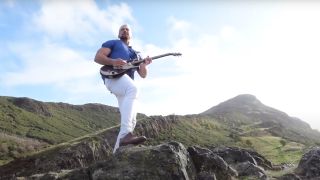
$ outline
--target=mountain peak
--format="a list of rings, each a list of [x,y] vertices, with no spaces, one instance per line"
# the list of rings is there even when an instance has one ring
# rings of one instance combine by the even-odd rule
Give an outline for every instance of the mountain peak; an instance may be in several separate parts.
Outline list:
[[[261,107],[264,106],[254,95],[248,94],[242,94],[235,97],[221,103],[203,112],[202,114],[213,114],[217,112],[218,111],[223,111],[229,109],[237,109],[241,108],[242,109],[244,108],[248,110],[251,109],[256,109]]]
[[[227,123],[233,127],[240,126],[244,124],[253,125],[256,127],[264,128],[268,128],[268,132],[274,135],[287,138],[288,139],[295,139],[295,141],[303,142],[305,138],[303,137],[315,137],[314,140],[319,137],[316,132],[312,131],[311,127],[303,121],[297,118],[293,118],[281,111],[265,105],[258,100],[255,96],[248,94],[242,94],[230,99],[215,106],[200,114],[212,117],[222,122]],[[297,132],[297,134],[292,133],[293,130]]]
[[[253,95],[249,94],[243,94],[239,95],[223,103],[239,104],[246,105],[259,105],[263,104]]]

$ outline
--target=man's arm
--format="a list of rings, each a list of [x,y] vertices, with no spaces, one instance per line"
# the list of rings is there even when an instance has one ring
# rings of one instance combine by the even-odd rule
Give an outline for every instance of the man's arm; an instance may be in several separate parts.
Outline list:
[[[149,57],[147,57],[144,62],[140,64],[138,71],[138,73],[140,76],[140,77],[144,78],[146,77],[148,72],[147,65],[149,65],[152,61],[153,60]]]
[[[121,66],[127,63],[123,60],[119,58],[117,59],[113,59],[108,57],[111,52],[111,49],[109,48],[105,48],[103,47],[99,49],[96,54],[95,59],[94,59],[96,63],[103,65],[104,65]]]

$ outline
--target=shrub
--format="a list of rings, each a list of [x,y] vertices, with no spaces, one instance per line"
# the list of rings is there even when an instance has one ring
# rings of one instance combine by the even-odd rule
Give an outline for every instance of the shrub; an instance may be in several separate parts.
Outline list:
[[[245,141],[246,144],[251,147],[253,145],[251,141],[248,139]]]
[[[285,140],[281,139],[280,142],[281,145],[284,146],[285,146],[287,142]]]

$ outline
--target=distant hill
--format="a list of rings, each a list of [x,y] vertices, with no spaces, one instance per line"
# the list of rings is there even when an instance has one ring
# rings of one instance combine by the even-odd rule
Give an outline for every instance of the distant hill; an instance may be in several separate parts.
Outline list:
[[[238,127],[246,125],[251,125],[256,131],[258,127],[259,128],[276,136],[282,137],[286,139],[302,143],[311,143],[320,142],[320,135],[319,131],[311,129],[310,125],[303,121],[297,118],[288,116],[286,113],[280,111],[262,104],[255,96],[247,94],[242,94],[244,95],[239,95],[205,111],[200,114],[205,115],[212,117],[233,127]]]

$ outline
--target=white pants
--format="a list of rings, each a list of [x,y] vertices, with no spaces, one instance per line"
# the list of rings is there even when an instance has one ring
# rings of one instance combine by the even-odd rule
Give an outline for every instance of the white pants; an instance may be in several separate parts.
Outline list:
[[[125,74],[119,78],[113,79],[105,79],[105,84],[108,90],[115,95],[118,101],[118,104],[121,116],[121,122],[120,129],[113,152],[114,154],[119,147],[119,143],[120,139],[124,137],[124,136],[133,131],[136,125],[136,119],[137,109],[136,111],[138,93],[138,89],[135,83],[129,76]]]

